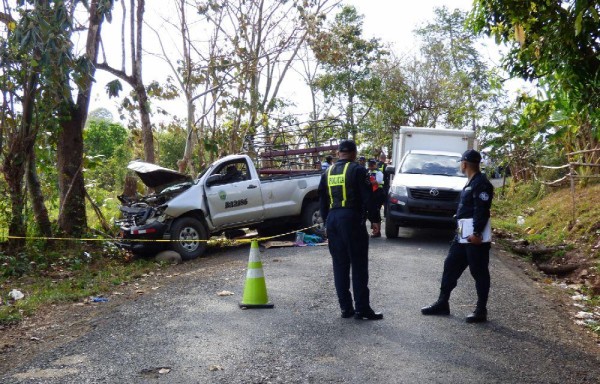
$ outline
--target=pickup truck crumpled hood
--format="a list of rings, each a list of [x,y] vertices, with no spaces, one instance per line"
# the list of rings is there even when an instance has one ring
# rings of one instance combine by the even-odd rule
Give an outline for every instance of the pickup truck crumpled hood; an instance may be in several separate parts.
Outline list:
[[[393,181],[392,186],[401,185],[414,188],[423,187],[423,188],[434,187],[443,189],[462,190],[468,180],[466,177],[443,176],[437,175],[411,174],[395,174]]]
[[[176,171],[161,167],[157,165],[141,161],[131,161],[127,167],[130,170],[135,171],[138,176],[147,187],[159,190],[167,186],[188,181],[192,181],[191,177]]]

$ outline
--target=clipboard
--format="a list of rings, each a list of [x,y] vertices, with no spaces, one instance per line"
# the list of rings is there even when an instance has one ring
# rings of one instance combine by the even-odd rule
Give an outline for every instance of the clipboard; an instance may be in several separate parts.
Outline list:
[[[459,243],[468,244],[467,238],[473,234],[473,218],[467,218],[465,219],[459,219],[457,233],[458,233]],[[492,233],[491,228],[491,219],[488,219],[487,223],[482,233],[482,242],[487,243],[491,242]]]

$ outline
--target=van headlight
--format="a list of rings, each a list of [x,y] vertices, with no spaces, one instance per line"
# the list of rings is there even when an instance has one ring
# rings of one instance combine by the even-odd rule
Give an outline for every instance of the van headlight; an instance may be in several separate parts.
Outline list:
[[[397,197],[407,197],[408,195],[407,189],[406,186],[400,185],[398,186],[391,186],[390,191],[390,195],[394,195]]]

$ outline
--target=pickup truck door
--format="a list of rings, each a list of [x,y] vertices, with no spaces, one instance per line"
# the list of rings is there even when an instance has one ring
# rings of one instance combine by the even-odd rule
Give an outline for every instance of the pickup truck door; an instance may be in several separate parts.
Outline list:
[[[223,179],[217,183],[209,186],[205,184],[205,191],[211,219],[214,226],[218,228],[229,227],[242,223],[248,223],[259,222],[264,219],[264,210],[262,197],[260,179],[253,179],[249,167],[245,159],[239,159],[230,162],[224,163],[211,172],[211,176],[219,174]]]

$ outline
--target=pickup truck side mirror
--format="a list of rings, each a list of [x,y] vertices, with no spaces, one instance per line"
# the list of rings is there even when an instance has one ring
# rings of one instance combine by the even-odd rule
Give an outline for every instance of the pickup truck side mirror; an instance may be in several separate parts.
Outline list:
[[[223,179],[223,175],[219,174],[216,174],[209,176],[206,181],[206,186],[209,187],[210,187],[221,182]]]
[[[387,166],[385,169],[385,173],[390,174],[394,174],[395,172],[395,167],[393,166]]]

